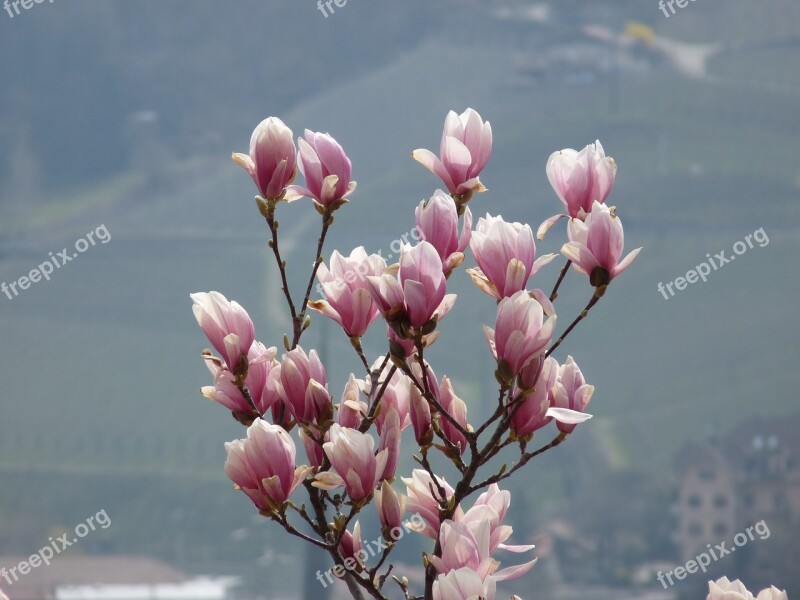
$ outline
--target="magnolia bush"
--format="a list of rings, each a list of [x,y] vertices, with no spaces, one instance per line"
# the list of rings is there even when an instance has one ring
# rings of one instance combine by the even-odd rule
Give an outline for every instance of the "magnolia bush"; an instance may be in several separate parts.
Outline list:
[[[577,426],[590,418],[586,411],[594,391],[571,355],[559,363],[554,353],[641,250],[623,255],[623,226],[615,208],[606,204],[618,168],[598,141],[580,151],[568,149],[552,153],[545,170],[564,211],[544,221],[536,234],[540,241],[560,219],[567,219],[566,238],[559,251],[566,260],[549,294],[532,284],[557,254],[538,256],[532,226],[488,214],[474,222],[468,203],[487,189],[479,178],[492,152],[492,128],[474,109],[463,114],[448,113],[438,155],[427,149],[414,150],[412,157],[439,177],[444,187],[414,209],[418,244],[404,245],[394,266],[360,246],[345,255],[334,250],[326,263],[322,252],[336,212],[346,206],[356,188],[347,154],[331,135],[306,130],[296,147],[292,131],[277,117],[266,118],[252,133],[249,154],[233,154],[234,161],[248,171],[258,189],[257,206],[266,223],[292,328],[283,338],[284,353],[257,340],[253,322],[243,307],[216,291],[192,294],[195,317],[214,349],[203,352],[214,382],[201,393],[224,407],[247,429],[245,438],[227,443],[226,473],[264,517],[331,556],[333,574],[345,582],[353,598],[388,598],[392,592],[410,600],[494,600],[497,582],[520,577],[535,565],[531,545],[508,544],[513,529],[504,522],[512,498],[498,485],[540,455],[563,443]],[[439,322],[455,311],[456,295],[448,293],[448,282],[465,260],[468,247],[475,265],[465,272],[496,307],[496,321],[484,329],[497,383],[496,407],[485,423],[470,422],[466,404],[458,394],[458,383],[438,374],[426,357],[439,335]],[[286,259],[281,252],[278,217],[286,204],[305,198],[322,218],[315,259],[302,297],[290,293]],[[317,352],[300,344],[311,323],[311,310],[338,323],[363,367],[363,374],[350,374],[341,396],[333,398],[325,367]],[[586,278],[591,293],[587,306],[558,336],[555,305],[559,288],[570,269]],[[395,573],[390,559],[403,526],[431,539],[418,578]],[[378,319],[385,322],[386,352],[372,360],[363,349],[361,338]],[[403,436],[406,428],[413,429],[415,470],[398,479]],[[376,511],[381,533],[366,538],[358,517],[366,510]],[[708,598],[752,598],[746,591],[726,592],[719,581]],[[435,453],[454,466],[447,478],[431,465]],[[502,567],[497,557],[509,552],[526,555],[519,564]],[[511,467],[493,460],[504,450],[518,453]],[[378,552],[364,541],[384,537]],[[304,176],[304,186],[294,184],[298,171]],[[311,298],[316,282],[323,298]]]

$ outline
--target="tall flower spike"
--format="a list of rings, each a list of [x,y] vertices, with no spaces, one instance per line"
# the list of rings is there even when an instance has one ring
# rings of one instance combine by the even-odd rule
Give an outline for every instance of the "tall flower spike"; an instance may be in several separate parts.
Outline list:
[[[569,217],[585,220],[586,216],[591,212],[594,200],[604,204],[614,184],[617,166],[613,158],[606,156],[599,140],[589,145],[579,152],[571,148],[552,153],[547,163],[546,170],[549,181],[566,209],[566,214],[554,215],[541,224],[537,233],[538,239],[543,239],[547,232],[559,219]]]
[[[412,157],[439,177],[452,195],[460,196],[473,192],[482,192],[486,190],[478,177],[488,161],[492,150],[492,130],[488,121],[484,123],[478,112],[469,108],[459,116],[451,110],[446,117],[440,147],[439,158],[427,149],[413,150]]]
[[[292,131],[278,117],[269,117],[260,123],[253,132],[251,138],[249,155],[238,153],[232,155],[233,160],[250,174],[261,196],[265,199],[275,200],[282,197],[285,189],[294,179],[297,173],[296,158],[296,149],[294,144]]]
[[[595,201],[591,212],[584,223],[575,219],[571,220],[569,230],[571,241],[564,245],[561,250],[562,254],[573,262],[573,267],[579,272],[589,277],[591,284],[596,287],[606,285],[625,270],[633,261],[641,250],[641,248],[633,250],[620,262],[624,241],[624,235],[621,220],[604,204]]]
[[[288,187],[285,198],[290,201],[305,196],[310,197],[323,207],[335,209],[338,205],[344,203],[346,199],[356,188],[356,181],[351,181],[352,167],[351,162],[341,145],[329,134],[306,130],[304,138],[299,138],[298,142],[299,150],[298,154],[300,169],[305,178],[306,186],[293,185]]]

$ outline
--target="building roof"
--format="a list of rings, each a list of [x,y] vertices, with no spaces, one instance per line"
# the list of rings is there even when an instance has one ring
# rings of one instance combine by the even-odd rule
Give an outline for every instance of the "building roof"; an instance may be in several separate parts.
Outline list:
[[[150,558],[137,556],[92,557],[88,556],[55,556],[49,566],[42,564],[36,568],[32,568],[28,574],[22,575],[17,571],[17,582],[10,573],[5,576],[12,581],[10,585],[7,578],[0,579],[0,584],[8,596],[13,600],[29,600],[49,598],[53,596],[56,587],[96,585],[120,585],[131,584],[148,585],[185,583],[188,579],[187,575],[166,564]],[[7,570],[29,560],[30,556],[16,555],[0,555],[0,566]]]

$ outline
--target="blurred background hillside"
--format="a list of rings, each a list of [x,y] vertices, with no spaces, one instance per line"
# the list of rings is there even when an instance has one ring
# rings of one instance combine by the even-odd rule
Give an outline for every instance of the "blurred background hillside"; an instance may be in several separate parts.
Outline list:
[[[800,5],[794,0],[697,0],[666,19],[655,1],[351,1],[325,18],[312,0],[140,1],[57,0],[0,21],[0,281],[11,282],[104,223],[111,238],[11,300],[0,294],[0,333],[3,343],[0,397],[0,555],[29,555],[54,535],[105,508],[114,523],[69,551],[79,556],[149,556],[191,575],[240,576],[242,597],[294,598],[301,579],[314,599],[323,593],[316,581],[304,582],[302,550],[259,518],[223,474],[224,442],[242,435],[241,426],[198,394],[209,378],[199,354],[207,344],[191,315],[189,292],[216,289],[241,302],[255,319],[259,339],[278,348],[287,325],[250,179],[230,161],[230,151],[246,151],[253,127],[268,115],[279,115],[298,135],[306,128],[331,132],[349,152],[359,186],[351,204],[338,213],[327,250],[358,246],[391,255],[391,243],[413,227],[413,208],[438,186],[435,177],[408,158],[413,148],[437,148],[446,110],[473,107],[494,126],[494,154],[482,178],[490,190],[470,203],[476,217],[489,212],[536,225],[561,209],[543,170],[551,151],[600,141],[620,167],[611,199],[626,223],[626,248],[645,248],[557,356],[573,354],[596,391],[590,409],[596,418],[512,483],[515,540],[537,540],[542,559],[515,591],[528,599],[551,597],[646,597],[664,590],[649,571],[653,565],[682,565],[690,525],[682,512],[688,463],[710,455],[733,479],[725,492],[738,508],[724,533],[710,522],[700,545],[719,543],[762,518],[771,525],[772,536],[713,566],[716,571],[800,593],[797,569],[786,558],[800,554],[794,534],[800,521],[800,449],[790,424],[798,418],[797,256],[800,230]],[[493,374],[480,326],[493,320],[494,306],[459,273],[450,280],[460,298],[431,354],[439,375],[448,374],[476,418],[491,410]],[[761,228],[770,240],[667,301],[656,289]],[[290,266],[310,264],[318,221],[307,203],[294,203],[279,214]],[[341,332],[317,317],[306,344],[325,345],[331,390],[337,397],[358,362]],[[591,293],[584,279],[569,276],[556,306],[563,326],[584,306]],[[743,489],[766,478],[779,503],[747,505]],[[795,466],[760,471],[747,462],[754,449],[773,452]],[[697,574],[672,591],[699,598],[707,577]],[[565,235],[561,222],[539,246],[539,253],[557,252]],[[549,291],[562,263],[556,260],[533,281]],[[371,357],[385,350],[377,325],[365,344]],[[402,556],[411,564],[423,548],[409,541]]]

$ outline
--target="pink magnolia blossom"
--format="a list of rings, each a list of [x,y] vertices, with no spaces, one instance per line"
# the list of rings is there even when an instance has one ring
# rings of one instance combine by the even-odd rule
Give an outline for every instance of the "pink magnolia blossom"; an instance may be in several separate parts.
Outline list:
[[[438,400],[443,409],[460,425],[465,429],[468,429],[467,418],[467,407],[465,402],[455,394],[451,380],[445,375],[442,380],[440,391],[438,396]],[[446,416],[441,415],[439,423],[443,434],[452,444],[460,447],[461,455],[465,452],[468,446],[466,438]]]
[[[399,421],[400,430],[403,430],[411,425],[410,410],[410,394],[411,380],[404,374],[387,363],[383,365],[383,369],[378,376],[377,383],[378,388],[384,390],[380,400],[380,406],[375,421],[378,434],[382,435],[386,425],[386,420],[391,410],[396,411]],[[372,391],[370,378],[367,378],[363,385],[364,394],[369,395]],[[382,356],[374,362],[371,368],[373,372],[379,369],[383,360]],[[390,382],[385,383],[388,377]]]
[[[523,394],[521,405],[514,414],[512,421],[512,428],[518,437],[522,438],[531,434],[550,423],[553,417],[547,417],[547,411],[551,406],[552,390],[557,381],[559,366],[555,359],[549,357],[540,365],[540,361],[531,361],[523,370],[519,378],[521,382],[530,381],[525,385],[532,385],[531,389],[517,391]]]
[[[789,600],[786,591],[782,591],[773,586],[763,590],[754,598],[753,594],[746,589],[742,582],[737,579],[732,582],[726,577],[722,577],[715,582],[710,580],[709,585],[709,593],[706,600]]]
[[[198,323],[212,345],[222,357],[230,371],[238,374],[240,367],[246,364],[246,357],[255,338],[255,331],[253,323],[247,312],[236,301],[229,301],[221,293],[213,291],[208,293],[195,293],[190,295],[193,302],[193,312]]]
[[[433,600],[495,600],[496,590],[495,578],[489,577],[483,579],[477,572],[467,567],[448,572],[446,575],[439,575],[433,585]]]
[[[232,155],[233,160],[250,174],[258,189],[261,196],[265,199],[277,199],[282,196],[286,187],[294,180],[297,171],[296,160],[296,148],[294,144],[292,131],[278,117],[269,117],[260,123],[255,129],[251,137],[249,155],[238,153]]]
[[[323,263],[319,267],[317,276],[326,299],[309,302],[309,307],[332,319],[341,325],[347,335],[361,338],[380,313],[370,293],[366,277],[382,275],[386,267],[386,262],[379,254],[368,255],[363,247],[358,247],[351,252],[349,257],[344,257],[334,249],[330,261],[330,271]]]
[[[410,388],[410,415],[417,443],[422,446],[430,444],[433,438],[432,423],[432,417],[429,403],[420,390],[413,384]]]
[[[408,357],[416,354],[416,348],[414,340],[402,338],[391,326],[387,324],[387,335],[390,342],[394,345],[393,352],[401,352],[403,357]],[[441,321],[450,311],[455,304],[456,294],[447,294],[435,312],[433,316],[437,321]],[[421,336],[425,348],[429,347],[439,338],[439,330]]]
[[[9,600],[8,596],[5,595],[1,589],[0,591],[0,600]]]
[[[404,497],[396,492],[388,482],[384,480],[381,486],[375,493],[375,502],[376,508],[381,525],[384,529],[389,530],[402,525],[402,519],[405,513],[405,507],[406,501]]]
[[[254,503],[259,510],[269,510],[286,501],[296,488],[305,478],[309,471],[307,466],[295,467],[296,447],[288,433],[281,426],[271,424],[257,418],[248,429],[246,439],[226,443],[227,459],[224,470],[228,476]]]
[[[531,569],[537,561],[536,559],[523,564],[498,571],[500,563],[490,555],[494,550],[491,546],[493,523],[498,523],[498,515],[490,505],[479,506],[474,519],[457,521],[446,520],[442,523],[439,539],[442,553],[441,557],[431,555],[427,558],[440,573],[446,573],[466,567],[476,572],[483,579],[491,575],[496,581],[509,580],[519,578]],[[523,552],[533,549],[533,545],[504,547],[515,552]],[[508,531],[503,533],[511,534],[510,527],[504,526]],[[494,548],[504,546],[500,544]]]
[[[480,218],[473,234],[470,246],[479,268],[467,270],[477,286],[483,291],[499,300],[508,297],[525,288],[530,277],[555,258],[556,254],[549,254],[536,259],[536,250],[533,233],[529,225],[525,224],[506,222],[501,216],[493,217],[487,213],[485,218]]]
[[[347,198],[356,188],[356,181],[351,181],[352,167],[351,162],[340,144],[328,134],[305,130],[305,139],[299,137],[298,144],[299,148],[298,157],[300,169],[306,180],[306,187],[294,185],[288,187],[285,198],[290,201],[306,196],[311,198],[321,205],[326,207]]]
[[[380,475],[380,479],[393,479],[395,475],[400,456],[401,444],[401,418],[396,408],[390,405],[388,408],[384,408],[385,412],[379,443],[379,451],[387,450],[387,457],[384,469]]]
[[[374,439],[369,435],[350,428],[344,428],[334,423],[329,431],[330,440],[323,445],[324,451],[336,472],[323,472],[317,475],[314,485],[323,489],[333,489],[344,485],[351,500],[358,502],[369,497],[379,482],[387,464],[389,449],[384,449],[374,454]]]
[[[436,250],[430,243],[423,241],[415,246],[405,246],[401,252],[398,279],[386,273],[380,277],[368,277],[371,292],[385,318],[390,322],[404,316],[412,327],[421,327],[431,320],[443,304],[452,304],[453,298],[446,297],[446,279],[443,273],[442,263]]]
[[[589,403],[594,392],[594,386],[586,384],[582,373],[572,357],[568,356],[566,361],[559,369],[557,382],[552,388],[552,408],[548,410],[548,415],[556,419],[558,429],[564,433],[571,433],[579,423],[589,419],[591,415],[586,414],[585,410]]]
[[[251,397],[259,416],[263,415],[280,400],[278,385],[280,374],[280,364],[275,358],[277,351],[275,347],[267,349],[262,343],[255,341],[251,346],[248,355],[248,369],[244,385]],[[222,405],[238,415],[249,415],[253,414],[253,408],[235,382],[236,378],[228,369],[217,365],[215,360],[207,359],[207,365],[214,376],[214,386],[204,386],[201,391],[205,397]]]
[[[300,429],[298,433],[306,453],[310,466],[315,467],[319,467],[323,463],[324,455],[320,441],[323,435],[318,428],[312,425]]]
[[[327,390],[327,385],[325,369],[314,349],[308,354],[299,346],[283,356],[280,371],[280,391],[281,397],[287,409],[297,422],[304,424],[317,423],[321,418],[332,416],[333,411],[331,397]]]
[[[426,523],[418,532],[435,539],[440,525],[440,501],[449,499],[453,496],[454,490],[443,477],[437,476],[436,479],[439,485],[436,485],[428,472],[422,469],[414,469],[411,478],[401,478],[407,489],[406,509],[411,513],[419,515]],[[464,514],[459,506],[456,510],[456,519]],[[441,498],[439,490],[440,485],[445,493],[445,498]]]
[[[422,239],[432,244],[437,251],[443,264],[443,269],[446,275],[461,264],[464,258],[464,252],[471,238],[472,214],[468,207],[465,209],[463,225],[460,236],[458,231],[459,219],[455,201],[441,190],[437,190],[432,197],[418,206],[415,213],[416,226]]]
[[[366,415],[368,410],[368,404],[360,399],[360,389],[359,382],[353,374],[351,373],[347,382],[339,406],[338,404],[337,422],[343,427],[347,427],[357,429]]]
[[[469,108],[459,116],[451,110],[446,117],[440,147],[440,157],[435,156],[430,150],[418,149],[412,153],[412,157],[439,177],[451,194],[460,196],[471,192],[482,192],[486,189],[478,177],[490,158],[492,147],[492,130],[488,121],[484,123],[478,112]]]
[[[623,227],[620,219],[605,205],[595,201],[592,211],[587,217],[585,223],[573,218],[569,227],[570,241],[562,247],[561,253],[572,262],[575,269],[590,278],[590,282],[596,287],[607,284],[626,269],[633,261],[641,250],[641,248],[633,250],[620,262],[624,243]]]
[[[453,521],[446,521],[441,525],[440,542],[443,551],[441,558],[429,557],[437,570],[444,573],[466,566],[478,572],[482,578],[491,575],[498,581],[518,578],[535,565],[536,559],[527,563],[497,571],[500,563],[489,556],[498,549],[518,553],[528,552],[533,549],[534,545],[508,545],[504,543],[514,531],[511,527],[502,523],[508,511],[511,500],[510,492],[502,490],[496,484],[492,484],[475,502],[472,508],[465,512],[457,513]]]
[[[544,321],[544,311],[541,304],[523,290],[499,302],[497,310],[496,329],[484,328],[487,339],[496,359],[505,361],[514,377],[518,375],[529,362],[546,349],[551,339],[556,320],[555,315]]]
[[[573,149],[566,149],[552,153],[547,163],[546,170],[549,181],[564,205],[567,214],[555,215],[542,223],[537,233],[537,238],[542,239],[552,225],[561,218],[570,217],[584,220],[591,211],[594,201],[604,203],[613,186],[617,168],[613,158],[607,157],[599,140],[589,145],[579,152]]]
[[[363,544],[360,523],[356,521],[352,534],[349,530],[345,530],[339,545],[339,553],[344,560],[346,565],[351,564],[352,568],[348,567],[348,570],[354,570],[359,573],[364,565],[363,563],[368,555],[364,549]]]

